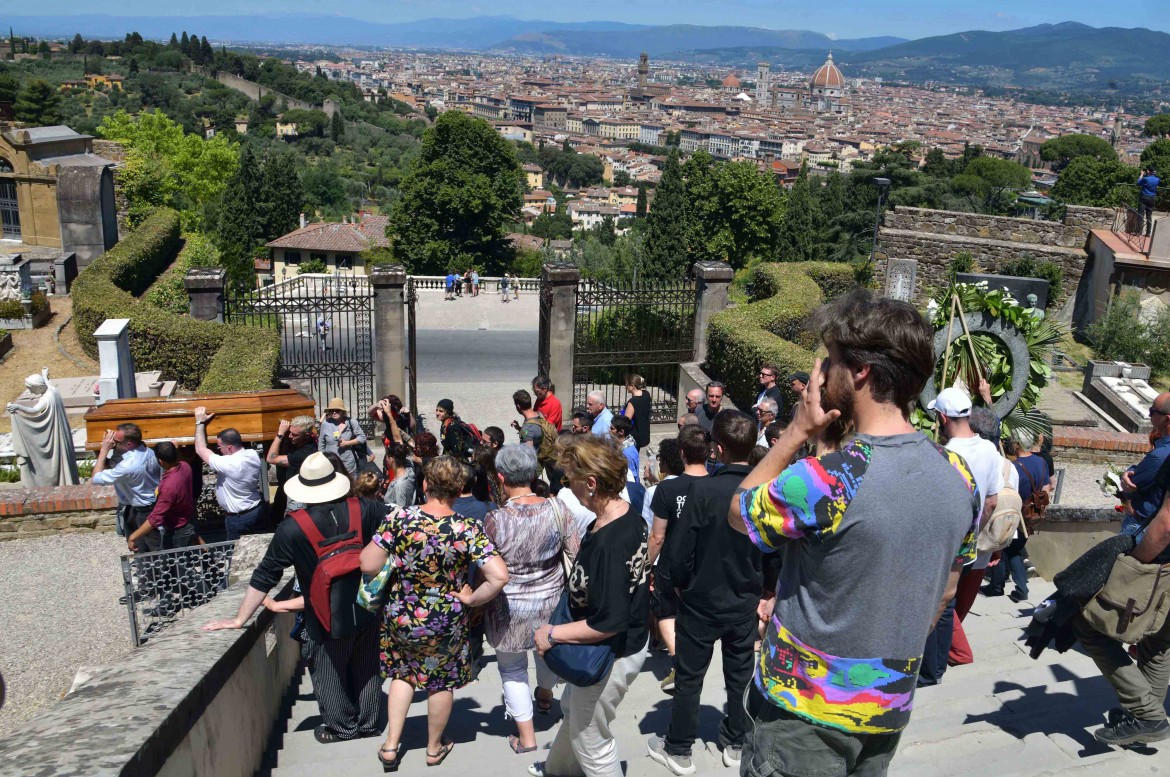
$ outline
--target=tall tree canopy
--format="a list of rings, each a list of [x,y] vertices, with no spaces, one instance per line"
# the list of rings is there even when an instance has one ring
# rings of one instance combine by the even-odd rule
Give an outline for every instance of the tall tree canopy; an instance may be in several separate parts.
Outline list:
[[[1042,159],[1053,163],[1056,170],[1062,170],[1074,159],[1081,157],[1089,157],[1098,161],[1116,161],[1117,153],[1105,139],[1096,136],[1084,134],[1069,134],[1046,141],[1041,147],[1040,154]]]
[[[688,238],[690,231],[687,192],[677,150],[672,150],[667,158],[660,181],[656,189],[652,209],[648,215],[643,255],[645,263],[642,269],[643,276],[650,279],[680,279],[686,276],[689,261]]]
[[[690,250],[692,260],[726,261],[739,270],[755,259],[774,260],[778,246],[780,226],[783,216],[783,199],[779,188],[772,177],[761,174],[756,165],[750,162],[729,162],[716,164],[709,154],[699,151],[683,166],[691,225]]]
[[[413,170],[401,183],[402,197],[395,205],[387,231],[395,258],[415,274],[438,274],[475,265],[490,273],[499,272],[511,261],[513,252],[505,234],[508,226],[516,218],[522,205],[525,177],[512,147],[486,122],[455,110],[441,114],[423,136],[421,153]]]
[[[16,120],[36,126],[48,126],[60,124],[60,97],[57,89],[45,81],[40,79],[29,81],[27,86],[19,92],[13,106]]]

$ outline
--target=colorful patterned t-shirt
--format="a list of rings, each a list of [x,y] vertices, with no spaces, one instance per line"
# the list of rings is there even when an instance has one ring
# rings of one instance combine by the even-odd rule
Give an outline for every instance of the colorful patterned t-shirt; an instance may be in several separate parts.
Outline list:
[[[860,435],[836,452],[795,462],[773,481],[741,494],[740,508],[749,536],[764,553],[783,553],[775,609],[764,640],[755,679],[760,690],[774,704],[812,722],[853,733],[895,733],[908,724],[923,647],[953,564],[974,560],[979,511],[973,479],[963,459],[916,433],[880,437]]]

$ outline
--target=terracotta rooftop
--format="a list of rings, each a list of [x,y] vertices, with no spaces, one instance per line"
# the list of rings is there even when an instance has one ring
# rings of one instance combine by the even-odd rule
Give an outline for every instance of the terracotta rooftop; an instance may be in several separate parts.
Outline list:
[[[317,223],[307,225],[267,243],[265,247],[330,252],[359,253],[375,246],[388,246],[389,242],[385,235],[385,231],[388,221],[388,216],[363,214],[359,223]]]

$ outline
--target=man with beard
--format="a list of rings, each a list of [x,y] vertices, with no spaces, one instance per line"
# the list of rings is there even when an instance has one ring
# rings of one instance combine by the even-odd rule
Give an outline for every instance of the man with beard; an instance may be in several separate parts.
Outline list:
[[[743,756],[757,773],[788,773],[795,766],[805,773],[885,775],[909,717],[926,637],[955,592],[962,565],[975,558],[979,511],[973,478],[962,458],[927,439],[910,424],[908,410],[934,368],[933,331],[911,305],[858,290],[821,309],[814,320],[830,357],[816,365],[790,424],[762,462],[743,480],[729,511],[728,521],[765,553],[781,553],[780,578],[770,609],[762,604],[760,613],[768,622],[748,706],[755,721],[744,743]],[[856,433],[835,450],[788,465],[793,454],[837,419],[850,422]]]

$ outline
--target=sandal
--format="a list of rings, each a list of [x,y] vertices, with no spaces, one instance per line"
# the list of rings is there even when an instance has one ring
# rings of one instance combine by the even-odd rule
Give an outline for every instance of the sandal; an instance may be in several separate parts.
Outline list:
[[[540,689],[534,692],[534,697],[535,707],[538,713],[545,715],[550,714],[554,696],[551,690],[547,698],[542,697],[538,692]]]
[[[397,772],[399,765],[398,754],[401,744],[392,748],[384,746],[380,747],[377,754],[378,759],[382,765],[384,773]],[[393,753],[395,757],[392,761],[383,758],[383,753]]]
[[[319,725],[314,730],[314,735],[317,741],[323,744],[335,743],[336,742],[347,741],[347,738],[340,735],[336,732],[325,725]]]
[[[508,738],[508,743],[515,754],[523,754],[536,751],[537,749],[537,744],[529,747],[522,747],[519,737],[516,735],[510,735]]]
[[[442,742],[440,749],[438,753],[432,753],[428,750],[426,753],[427,767],[435,767],[441,765],[445,759],[454,748],[454,742],[447,740]]]

